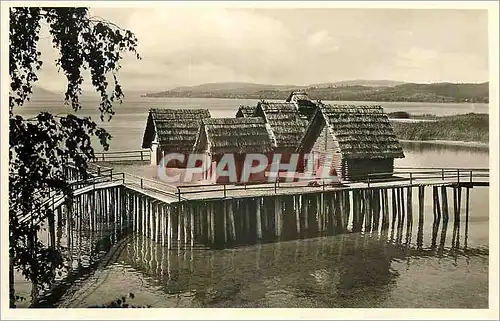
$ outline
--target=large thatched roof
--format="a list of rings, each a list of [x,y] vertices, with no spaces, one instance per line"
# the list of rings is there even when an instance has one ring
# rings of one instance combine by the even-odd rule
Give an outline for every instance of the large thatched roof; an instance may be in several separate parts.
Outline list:
[[[268,122],[275,136],[278,151],[289,151],[293,152],[297,148],[300,141],[304,134],[307,127],[307,121],[300,117],[296,104],[290,103],[281,103],[259,102],[254,116],[263,117],[267,123]]]
[[[309,125],[309,127],[300,144],[299,150],[308,152],[312,140],[314,140],[318,137],[311,137],[318,134],[317,128],[323,123],[328,126],[330,134],[338,141],[341,154],[345,159],[403,158],[404,154],[401,146],[394,133],[390,122],[382,107],[377,105],[368,106],[364,105],[324,105],[320,104]]]
[[[276,148],[276,143],[270,128],[263,118],[259,117],[238,117],[236,118],[212,118],[203,120],[194,149],[195,152],[203,152],[208,149],[212,155],[221,156],[228,153],[238,154],[259,153],[267,153],[272,151]]]
[[[185,153],[191,151],[195,142],[202,119],[210,118],[211,116],[208,109],[150,109],[148,117],[147,124],[143,139],[143,148],[150,148],[156,134],[158,137],[159,147],[166,152],[176,152]]]
[[[236,114],[236,117],[251,117],[254,115],[256,108],[256,106],[248,106],[240,105],[238,110]]]

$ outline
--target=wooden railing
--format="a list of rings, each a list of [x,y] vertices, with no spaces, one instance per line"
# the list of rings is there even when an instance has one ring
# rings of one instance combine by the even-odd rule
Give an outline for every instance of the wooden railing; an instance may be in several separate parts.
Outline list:
[[[149,150],[130,150],[128,151],[119,151],[101,152],[95,153],[95,160],[93,161],[100,162],[112,162],[135,161],[150,161],[151,157],[151,154]]]
[[[486,177],[489,181],[489,169],[479,168],[438,168],[426,167],[422,168],[400,167],[393,172],[379,173],[368,174],[367,177],[366,182],[369,187],[375,183],[390,182],[406,182],[411,185],[413,184],[427,182],[431,180],[452,181],[458,183],[472,183],[480,181],[484,183]]]
[[[419,168],[399,167],[393,172],[368,174],[366,178],[357,182],[343,182],[345,185],[327,180],[307,180],[296,182],[280,182],[278,178],[273,182],[230,184],[201,184],[177,186],[168,184],[157,179],[147,178],[127,173],[115,172],[111,168],[90,163],[89,170],[90,177],[86,179],[79,178],[77,174],[70,186],[74,190],[105,182],[121,182],[122,184],[174,198],[179,201],[187,200],[186,196],[190,194],[205,194],[215,192],[226,198],[230,192],[259,190],[270,191],[274,194],[284,190],[301,188],[305,189],[322,190],[333,188],[338,189],[348,189],[359,188],[355,183],[365,183],[367,187],[372,187],[378,183],[389,186],[397,185],[402,182],[406,185],[421,184],[427,184],[444,182],[449,183],[466,183],[483,182],[489,180],[489,170],[482,168],[435,168],[423,167]],[[50,198],[54,203],[56,195]],[[49,205],[49,201],[45,205]]]

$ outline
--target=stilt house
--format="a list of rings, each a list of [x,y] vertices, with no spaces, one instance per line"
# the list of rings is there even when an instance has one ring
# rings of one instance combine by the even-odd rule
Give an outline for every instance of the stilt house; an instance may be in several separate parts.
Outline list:
[[[343,180],[354,180],[365,179],[368,174],[377,173],[381,176],[390,176],[394,168],[394,159],[405,157],[402,148],[393,131],[392,125],[381,106],[331,105],[319,104],[299,145],[298,152],[302,154],[317,153],[322,161],[331,157],[331,165],[339,177]],[[320,138],[325,127],[328,139],[323,142]]]
[[[163,156],[168,153],[180,153],[185,155],[185,162],[172,161],[165,165],[169,167],[184,168],[186,165],[187,157],[193,148],[202,120],[211,117],[210,113],[208,109],[150,109],[144,134],[142,147],[151,149],[151,165],[158,165]]]
[[[205,153],[211,160],[211,165],[213,169],[218,165],[224,155],[229,154],[234,154],[236,171],[238,182],[242,176],[243,166],[246,155],[252,153],[265,154],[270,159],[273,151],[276,147],[276,142],[269,125],[262,117],[238,117],[236,118],[211,118],[203,119],[193,151],[195,153]],[[250,181],[265,181],[265,169],[260,172],[250,175]],[[227,177],[215,177],[215,183],[227,183],[229,178]]]

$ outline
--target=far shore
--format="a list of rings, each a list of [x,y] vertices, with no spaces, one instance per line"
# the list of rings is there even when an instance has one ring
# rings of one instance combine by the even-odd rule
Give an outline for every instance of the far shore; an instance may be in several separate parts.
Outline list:
[[[489,148],[489,143],[482,142],[464,141],[441,140],[409,140],[399,139],[400,142],[421,143],[426,143],[440,145],[462,146],[467,147],[472,147]]]

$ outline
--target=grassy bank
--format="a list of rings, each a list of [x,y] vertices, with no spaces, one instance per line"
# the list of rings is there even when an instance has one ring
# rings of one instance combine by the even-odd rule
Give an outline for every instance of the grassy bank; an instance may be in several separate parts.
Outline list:
[[[433,122],[405,123],[393,122],[394,131],[398,138],[404,140],[417,140],[421,141],[432,140],[443,140],[473,142],[482,142],[487,143],[489,140],[489,118],[487,114],[481,114],[469,113],[469,114],[439,117]]]

